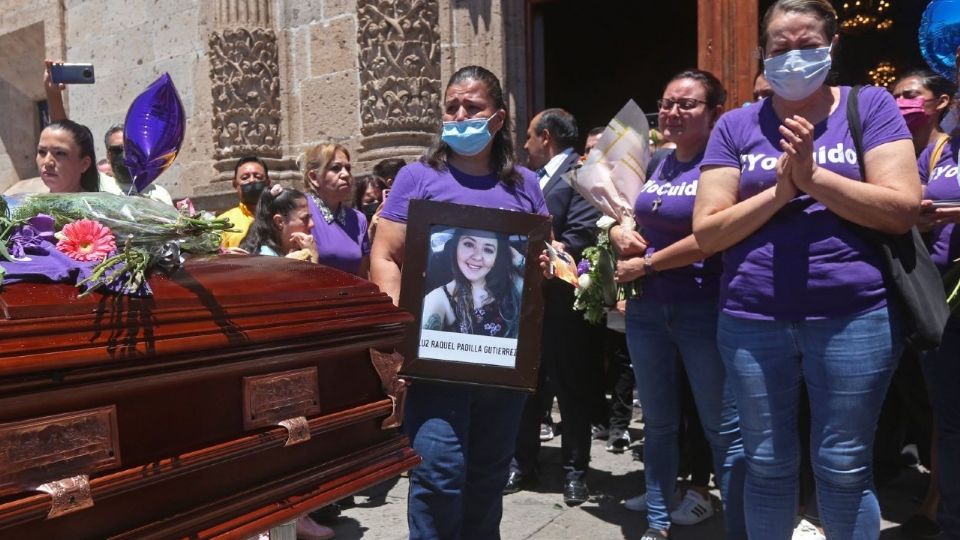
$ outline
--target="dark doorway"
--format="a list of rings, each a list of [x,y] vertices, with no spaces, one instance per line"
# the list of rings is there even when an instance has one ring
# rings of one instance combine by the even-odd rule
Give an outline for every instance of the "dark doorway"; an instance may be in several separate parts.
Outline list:
[[[542,0],[531,5],[531,104],[533,113],[548,107],[562,107],[577,117],[583,140],[591,127],[604,126],[629,99],[634,99],[655,125],[656,101],[661,95],[664,85],[673,74],[697,65],[697,0],[673,0],[669,2],[642,2],[635,0],[588,2],[581,0]]]

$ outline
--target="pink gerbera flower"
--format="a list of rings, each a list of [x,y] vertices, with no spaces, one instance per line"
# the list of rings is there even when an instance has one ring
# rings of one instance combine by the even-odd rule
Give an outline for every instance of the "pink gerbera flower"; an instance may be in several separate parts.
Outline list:
[[[82,219],[66,225],[57,235],[58,240],[57,249],[76,261],[90,262],[102,261],[107,255],[116,250],[115,238],[110,229],[96,221],[87,219]]]

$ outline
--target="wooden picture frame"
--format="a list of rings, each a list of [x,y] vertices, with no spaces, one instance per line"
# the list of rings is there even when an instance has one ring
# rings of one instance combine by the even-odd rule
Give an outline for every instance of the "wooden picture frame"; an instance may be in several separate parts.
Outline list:
[[[538,259],[550,237],[551,222],[549,216],[425,200],[412,200],[409,207],[399,305],[416,318],[399,350],[405,359],[400,375],[404,378],[488,386],[533,392],[537,386],[543,314],[542,277]],[[477,302],[483,302],[481,309],[472,309]],[[475,283],[483,283],[482,287],[474,288]]]

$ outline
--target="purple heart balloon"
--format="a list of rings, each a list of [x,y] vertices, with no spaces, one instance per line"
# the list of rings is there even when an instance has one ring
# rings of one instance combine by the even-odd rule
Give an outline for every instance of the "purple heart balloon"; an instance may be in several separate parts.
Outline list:
[[[184,138],[186,118],[182,103],[169,74],[165,73],[133,101],[127,113],[124,125],[124,161],[129,171],[133,184],[139,193],[149,185],[172,164],[178,153]]]

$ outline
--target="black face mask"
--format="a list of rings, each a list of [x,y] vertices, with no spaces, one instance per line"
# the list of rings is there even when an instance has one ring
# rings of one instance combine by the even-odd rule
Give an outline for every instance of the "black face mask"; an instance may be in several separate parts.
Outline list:
[[[129,186],[132,182],[129,171],[124,161],[124,156],[122,152],[118,153],[109,152],[109,160],[114,177],[119,184]]]
[[[361,212],[366,216],[369,223],[376,211],[379,207],[381,203],[377,201],[361,205]]]
[[[266,187],[266,181],[255,181],[240,185],[241,192],[240,196],[241,202],[251,210],[255,209],[262,193]]]

